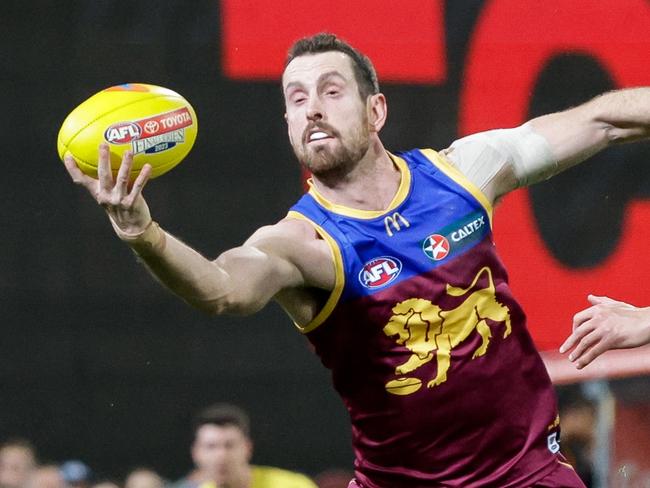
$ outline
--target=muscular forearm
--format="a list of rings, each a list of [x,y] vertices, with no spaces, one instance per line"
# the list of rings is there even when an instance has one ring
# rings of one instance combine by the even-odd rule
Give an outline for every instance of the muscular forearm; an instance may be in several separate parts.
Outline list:
[[[240,314],[251,313],[260,309],[283,288],[298,286],[303,282],[300,270],[287,259],[280,257],[284,251],[266,253],[254,246],[241,246],[221,254],[217,260],[211,261],[161,229],[152,219],[147,205],[141,193],[151,173],[151,167],[145,164],[130,187],[129,177],[133,163],[133,155],[130,151],[125,153],[116,178],[112,176],[108,144],[102,144],[99,149],[98,168],[98,180],[82,173],[72,156],[65,157],[66,168],[75,183],[83,186],[106,211],[117,235],[132,248],[155,277],[172,291],[194,306],[210,313],[230,312]],[[283,241],[274,248],[286,248]],[[263,241],[262,231],[257,239]],[[278,241],[278,235],[270,240]]]
[[[593,112],[594,119],[607,125],[609,132],[609,137],[612,142],[626,142],[650,137],[650,87],[640,87],[609,92],[597,97],[585,105],[585,109]]]
[[[228,274],[214,262],[209,260],[176,238],[159,227],[157,223],[152,222],[143,233],[136,236],[131,236],[116,229],[118,236],[130,246],[154,277],[173,292],[192,305],[209,313],[219,313],[227,311],[230,282]]]
[[[634,141],[650,137],[650,87],[626,89],[605,93],[581,105],[565,111],[546,115],[531,120],[528,124],[547,140],[557,166],[556,172],[560,172],[586,159],[612,144]]]

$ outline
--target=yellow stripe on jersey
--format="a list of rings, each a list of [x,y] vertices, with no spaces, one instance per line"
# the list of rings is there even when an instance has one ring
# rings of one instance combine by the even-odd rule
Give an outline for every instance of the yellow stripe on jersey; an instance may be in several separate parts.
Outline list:
[[[315,318],[305,325],[302,326],[294,321],[294,323],[301,333],[305,334],[313,330],[323,323],[329,317],[339,300],[343,290],[345,282],[345,276],[341,251],[336,241],[321,227],[304,215],[296,211],[289,211],[287,217],[308,221],[318,233],[329,245],[335,266],[335,283],[334,288],[325,304]]]
[[[373,219],[384,215],[390,212],[399,206],[406,198],[409,193],[411,185],[411,175],[407,163],[401,158],[390,153],[388,153],[390,157],[401,174],[401,182],[395,195],[387,208],[383,210],[362,210],[349,207],[331,202],[318,192],[311,178],[306,181],[310,187],[309,194],[321,205],[325,208],[337,214],[352,217],[363,219]]]
[[[488,215],[490,221],[490,225],[492,228],[492,223],[493,207],[483,192],[462,173],[441,155],[432,149],[420,149],[420,152],[436,166],[440,170],[474,196],[479,203],[484,207]]]
[[[570,468],[575,471],[575,468],[570,464],[566,462],[564,462],[558,459],[557,462],[562,465],[567,467]]]

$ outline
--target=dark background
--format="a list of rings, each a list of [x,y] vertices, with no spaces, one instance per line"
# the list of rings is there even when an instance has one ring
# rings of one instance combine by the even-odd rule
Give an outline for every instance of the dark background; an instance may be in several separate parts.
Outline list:
[[[253,317],[205,317],[159,287],[113,233],[105,216],[85,192],[72,185],[56,153],[56,134],[67,113],[90,95],[106,87],[127,82],[153,83],[175,89],[192,102],[200,121],[199,137],[189,157],[173,172],[151,183],[144,191],[155,218],[162,226],[210,257],[240,243],[258,227],[279,220],[302,192],[300,173],[287,141],[279,83],[234,81],[221,76],[219,2],[213,0],[127,1],[108,0],[55,2],[5,0],[0,3],[0,143],[2,147],[0,281],[0,439],[19,435],[33,440],[43,458],[56,461],[78,456],[104,474],[120,475],[133,465],[148,464],[173,479],[189,469],[190,418],[197,408],[219,400],[238,403],[251,413],[256,449],[254,461],[314,473],[333,466],[351,468],[352,458],[346,412],[329,383],[328,374],[279,308],[273,304]],[[580,168],[536,188],[533,194],[536,215],[547,245],[567,267],[595,266],[612,251],[626,199],[648,195],[647,144],[608,152],[587,171]],[[391,151],[420,146],[443,148],[458,136],[457,106],[469,36],[485,2],[467,1],[446,3],[445,14],[448,72],[445,82],[436,86],[387,84],[382,87],[390,106],[390,117],[382,138]],[[530,115],[561,109],[615,86],[601,67],[579,54],[560,56],[545,69],[531,98]],[[574,226],[582,235],[569,242],[557,223],[557,214],[583,210],[586,204],[602,210]],[[615,177],[616,191],[607,190],[608,206],[593,195]],[[610,159],[624,160],[614,177],[607,170]],[[603,228],[613,235],[599,240]],[[581,190],[574,191],[577,182],[585,182]]]

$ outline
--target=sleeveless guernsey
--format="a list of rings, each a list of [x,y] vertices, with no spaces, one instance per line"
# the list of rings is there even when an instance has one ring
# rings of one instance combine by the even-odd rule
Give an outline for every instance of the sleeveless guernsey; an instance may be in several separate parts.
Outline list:
[[[390,155],[403,176],[396,196],[386,211],[364,211],[331,204],[312,187],[291,210],[288,216],[308,220],[331,247],[336,269],[336,285],[323,308],[311,323],[297,326],[309,339],[324,365],[331,370],[335,387],[345,403],[351,417],[356,478],[366,488],[437,487],[527,487],[557,467],[559,432],[555,395],[546,369],[525,326],[525,315],[512,296],[504,268],[495,251],[491,230],[491,205],[481,192],[434,150],[416,150]]]

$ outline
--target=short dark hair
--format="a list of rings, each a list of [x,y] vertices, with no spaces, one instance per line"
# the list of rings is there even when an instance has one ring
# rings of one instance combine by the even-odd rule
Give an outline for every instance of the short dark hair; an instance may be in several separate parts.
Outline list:
[[[250,437],[250,419],[244,410],[232,404],[220,403],[205,407],[195,415],[193,423],[193,430],[195,435],[202,426],[206,425],[229,426],[234,426],[241,430],[247,437]]]
[[[348,55],[351,59],[353,63],[353,68],[358,85],[361,98],[365,100],[368,96],[379,93],[379,84],[375,69],[369,58],[346,42],[333,34],[325,32],[321,32],[312,36],[300,39],[293,44],[288,53],[285,68],[294,58],[307,54],[314,54],[333,51],[341,52]]]

